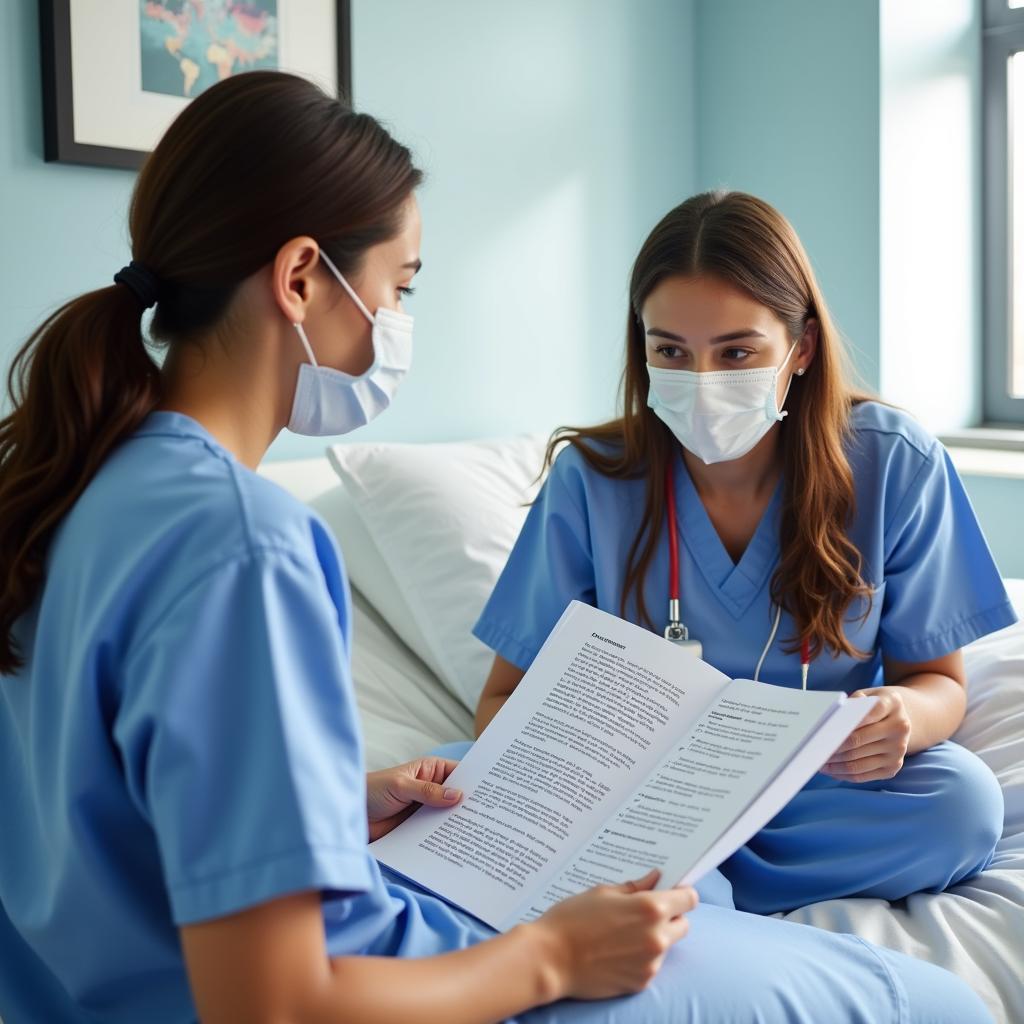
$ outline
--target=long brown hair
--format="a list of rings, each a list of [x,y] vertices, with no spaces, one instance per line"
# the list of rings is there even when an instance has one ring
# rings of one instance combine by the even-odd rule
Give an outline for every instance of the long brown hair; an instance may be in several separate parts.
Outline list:
[[[273,259],[280,246],[295,236],[315,237],[343,273],[356,272],[367,248],[398,234],[402,205],[423,178],[407,150],[372,117],[354,111],[301,77],[259,70],[224,80],[200,95],[175,119],[142,169],[133,192],[129,216],[132,257],[155,273],[160,290],[149,332],[155,344],[169,346],[196,341],[219,322],[239,284]],[[142,333],[140,300],[124,284],[110,284],[63,304],[37,328],[14,358],[7,381],[13,411],[0,421],[0,674],[11,674],[24,663],[13,636],[15,621],[31,607],[43,583],[46,551],[55,529],[115,446],[133,432],[161,400],[162,376]]]
[[[795,651],[806,638],[815,657],[822,651],[863,656],[846,638],[842,623],[855,598],[870,598],[871,591],[861,576],[861,555],[846,533],[854,511],[853,479],[845,450],[848,440],[852,405],[869,397],[852,389],[844,350],[804,250],[793,228],[779,212],[762,200],[742,192],[716,191],[695,195],[668,213],[645,240],[632,269],[620,418],[592,428],[565,427],[555,432],[547,451],[548,467],[559,444],[569,441],[595,470],[612,478],[646,478],[646,507],[628,554],[620,614],[628,618],[631,599],[637,620],[653,628],[643,592],[646,575],[666,526],[664,475],[679,442],[647,405],[649,386],[641,311],[647,296],[666,276],[710,275],[736,286],[775,313],[794,342],[802,336],[811,318],[819,322],[816,357],[786,398],[789,415],[782,425],[783,499],[780,532],[781,559],[770,584],[772,600],[793,617],[798,635],[787,639],[786,649]]]

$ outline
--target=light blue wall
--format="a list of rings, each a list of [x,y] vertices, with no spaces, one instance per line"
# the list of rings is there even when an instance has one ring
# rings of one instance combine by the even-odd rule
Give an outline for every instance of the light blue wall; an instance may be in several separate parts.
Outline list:
[[[420,196],[424,218],[423,269],[408,308],[416,317],[416,363],[393,411],[360,435],[360,439],[441,439],[549,428],[560,422],[590,421],[611,415],[622,356],[628,268],[645,234],[662,212],[691,193],[695,179],[692,63],[693,5],[689,0],[530,0],[511,3],[458,0],[426,4],[418,0],[358,0],[353,4],[354,90],[359,105],[385,119],[413,149],[429,176]],[[289,454],[309,444],[290,437],[279,442],[278,453]]]
[[[935,429],[965,422],[977,403],[962,392],[978,379],[970,354],[980,349],[976,272],[965,266],[922,282],[920,269],[908,264],[922,244],[933,248],[956,227],[961,256],[975,248],[979,178],[975,161],[962,151],[976,138],[980,116],[978,97],[978,28],[972,0],[699,0],[696,8],[697,178],[699,189],[723,186],[751,191],[776,205],[793,223],[809,253],[827,299],[847,339],[864,383],[908,408]],[[1003,573],[1024,577],[1024,551],[1017,522],[1024,507],[1024,481],[968,475],[964,482]],[[922,198],[913,192],[916,172],[919,188],[944,189],[938,207],[945,211],[938,238],[908,222]],[[913,320],[915,331],[926,331],[932,306],[952,323],[940,351],[931,333],[908,338],[904,322]],[[911,278],[917,290],[915,316],[909,317],[891,299]],[[908,129],[916,131],[916,171],[895,144]],[[888,150],[883,152],[883,101],[891,129]],[[933,171],[921,156],[923,134],[931,147]],[[889,186],[889,216],[883,220],[882,180]],[[915,381],[907,352],[911,345],[920,357]],[[934,114],[934,124],[923,122],[922,107]],[[883,355],[880,338],[891,346]]]
[[[831,310],[851,346],[856,367],[870,388],[878,384],[879,294],[879,5],[869,0],[789,0],[765,3],[748,0],[702,0],[697,7],[697,176],[700,189],[726,187],[752,192],[776,206],[793,224],[809,254]]]
[[[981,280],[981,17],[976,0],[881,0],[881,235],[879,276],[881,292],[881,390],[888,401],[912,409],[930,431],[939,433],[977,424],[981,415],[982,323]]]
[[[799,231],[867,384],[879,385],[880,287],[880,17],[875,0],[522,0],[514,5],[491,0],[354,0],[355,89],[358,105],[387,119],[431,175],[422,192],[425,271],[410,309],[417,317],[416,366],[393,411],[361,437],[410,440],[446,439],[549,428],[556,423],[593,420],[610,413],[620,364],[628,266],[645,233],[670,206],[698,189],[725,185],[752,191],[779,206]],[[52,304],[106,281],[127,257],[124,216],[134,176],[128,172],[43,164],[36,0],[4,0],[0,12],[0,367]],[[965,480],[1004,573],[1024,575],[1024,550],[1015,538],[1024,482],[972,477]],[[284,436],[271,452],[275,458],[320,451],[321,442]]]
[[[392,411],[360,435],[360,439],[440,440],[550,428],[561,422],[591,421],[611,414],[621,359],[628,267],[645,234],[660,215],[695,189],[692,0],[522,0],[514,4],[473,0],[355,0],[353,7],[354,94],[359,107],[385,118],[430,175],[420,197],[424,216],[423,273],[408,308],[416,317],[416,364]],[[133,173],[42,163],[36,0],[6,0],[0,7],[0,63],[6,80],[0,99],[0,214],[3,218],[0,367],[53,303],[106,282],[128,257],[124,220]],[[283,434],[270,457],[320,453],[324,443]]]
[[[4,0],[0,5],[0,368],[5,378],[10,356],[51,307],[75,295],[104,284],[127,259],[125,213],[134,176],[127,172],[44,163],[42,156],[42,129],[37,0]]]
[[[997,563],[1004,576],[1024,578],[1024,544],[1022,540],[1021,520],[1024,513],[1024,480],[991,476],[964,475],[963,482],[981,523]]]

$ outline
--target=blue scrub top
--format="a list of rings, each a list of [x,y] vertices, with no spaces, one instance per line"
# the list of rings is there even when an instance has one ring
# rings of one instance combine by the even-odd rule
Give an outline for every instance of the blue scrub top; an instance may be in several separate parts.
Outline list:
[[[184,1023],[195,1019],[176,927],[226,915],[288,893],[321,890],[329,953],[423,956],[469,945],[493,932],[435,899],[385,878],[367,850],[364,768],[350,669],[351,602],[339,553],[324,523],[307,507],[240,464],[192,419],[159,411],[111,455],[60,526],[48,554],[45,586],[33,609],[16,626],[26,663],[22,672],[0,680],[0,1016],[7,1021]]]
[[[865,601],[854,602],[847,615],[847,637],[870,658],[819,656],[811,666],[808,685],[815,689],[851,691],[883,684],[882,654],[901,661],[921,662],[953,652],[973,640],[1017,620],[964,488],[942,445],[901,410],[868,401],[853,408],[848,452],[855,488],[855,512],[848,534],[863,557],[862,575],[875,591],[865,619]],[[628,552],[645,510],[645,479],[612,479],[593,470],[574,446],[561,450],[473,633],[508,661],[526,670],[569,601],[575,598],[619,615]],[[675,476],[678,517],[682,617],[692,636],[702,642],[704,659],[731,677],[751,677],[770,634],[775,612],[768,584],[780,558],[781,481],[738,564],[727,554],[679,454]],[[759,678],[779,685],[800,686],[800,654],[785,654],[781,646],[796,633],[791,617],[783,613],[777,638],[769,652]],[[668,615],[668,541],[662,528],[662,540],[647,572],[644,593],[648,611],[661,633]]]

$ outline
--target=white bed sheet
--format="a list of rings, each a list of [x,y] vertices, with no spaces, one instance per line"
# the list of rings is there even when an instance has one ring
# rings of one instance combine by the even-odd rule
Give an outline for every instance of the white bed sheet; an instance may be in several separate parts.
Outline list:
[[[992,768],[1000,782],[1006,802],[1004,830],[991,867],[974,878],[943,893],[915,895],[894,903],[876,899],[847,899],[822,902],[789,913],[786,918],[840,932],[852,932],[868,940],[925,959],[955,972],[976,990],[1000,1024],[1024,1024],[1024,622],[971,644],[964,652],[969,682],[969,708],[963,725],[953,738],[978,754]],[[1007,583],[1019,616],[1024,620],[1024,580],[1012,580]]]
[[[1024,749],[1024,625],[1018,625],[970,646],[966,653],[970,682],[970,709],[956,739],[980,755],[997,774],[1007,799],[1006,826],[992,867],[968,882],[941,894],[918,894],[896,904],[871,898],[827,901],[791,912],[786,918],[839,932],[852,932],[874,942],[941,965],[965,979],[986,1002],[999,1024],[1024,1024]],[[414,758],[440,743],[471,736],[472,718],[360,594],[354,593],[354,675],[364,734],[367,767],[372,770]],[[1010,581],[1011,593],[1024,619],[1024,581]],[[1006,724],[1011,718],[1017,723],[1008,742]]]

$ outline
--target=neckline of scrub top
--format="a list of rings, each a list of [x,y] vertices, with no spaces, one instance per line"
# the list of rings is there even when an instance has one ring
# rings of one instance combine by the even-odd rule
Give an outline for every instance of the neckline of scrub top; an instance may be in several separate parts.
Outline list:
[[[155,410],[150,412],[136,431],[134,436],[182,436],[193,437],[206,443],[217,451],[234,459],[233,455],[195,419],[183,413],[165,410]]]
[[[692,558],[711,589],[735,618],[742,617],[764,585],[779,556],[778,539],[783,480],[780,476],[770,500],[747,546],[738,562],[733,561],[716,530],[697,491],[680,450],[677,459],[677,501],[680,508],[678,530]]]

